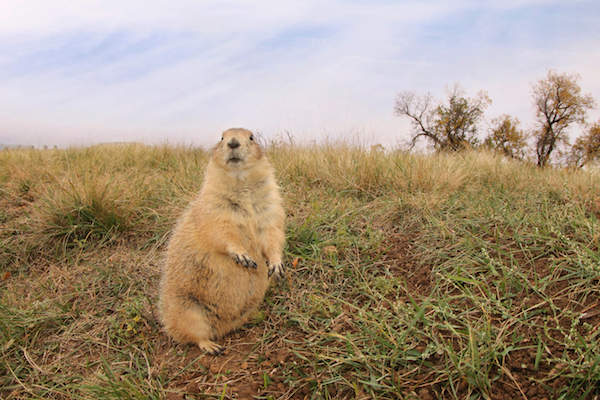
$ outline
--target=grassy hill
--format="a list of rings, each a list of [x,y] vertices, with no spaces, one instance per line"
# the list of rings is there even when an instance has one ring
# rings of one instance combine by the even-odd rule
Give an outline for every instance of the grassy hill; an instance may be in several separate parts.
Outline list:
[[[157,287],[165,244],[175,219],[200,187],[208,155],[199,149],[126,145],[62,150],[6,150],[0,152],[0,397],[4,399],[188,399],[192,398],[335,399],[351,398],[412,399],[598,399],[600,374],[600,175],[596,172],[541,169],[480,153],[428,156],[374,151],[343,145],[312,147],[273,146],[268,150],[281,184],[287,209],[287,277],[269,289],[261,312],[243,329],[219,341],[228,348],[222,357],[207,356],[192,346],[175,344],[162,332],[156,318]]]

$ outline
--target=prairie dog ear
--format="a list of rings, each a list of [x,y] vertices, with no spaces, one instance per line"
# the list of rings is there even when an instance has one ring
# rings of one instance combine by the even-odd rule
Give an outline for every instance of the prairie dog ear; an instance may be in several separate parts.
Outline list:
[[[264,149],[267,145],[267,142],[264,136],[259,132],[251,132],[251,142],[255,143],[255,144]]]
[[[249,138],[251,144],[258,150],[255,151],[257,151],[256,155],[257,159],[261,159],[264,155],[264,141],[262,135],[259,133],[251,133],[250,137]]]

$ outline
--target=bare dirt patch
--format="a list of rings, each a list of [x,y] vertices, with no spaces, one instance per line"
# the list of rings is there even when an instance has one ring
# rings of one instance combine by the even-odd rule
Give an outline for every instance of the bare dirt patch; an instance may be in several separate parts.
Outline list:
[[[244,328],[227,336],[220,341],[226,348],[226,352],[220,356],[210,356],[191,345],[178,345],[168,340],[164,341],[157,359],[162,359],[162,367],[171,374],[188,365],[189,371],[181,373],[168,384],[167,390],[169,399],[184,399],[186,395],[210,394],[235,399],[247,399],[270,396],[274,398],[299,398],[287,382],[281,367],[295,357],[281,337],[266,344],[261,338],[266,332],[264,327],[254,326]]]
[[[394,232],[384,244],[385,251],[384,258],[385,264],[389,266],[390,271],[396,276],[403,277],[410,292],[411,296],[428,296],[432,288],[432,266],[427,264],[418,263],[417,253],[415,249],[415,244],[418,239],[417,235],[413,233],[403,234]]]

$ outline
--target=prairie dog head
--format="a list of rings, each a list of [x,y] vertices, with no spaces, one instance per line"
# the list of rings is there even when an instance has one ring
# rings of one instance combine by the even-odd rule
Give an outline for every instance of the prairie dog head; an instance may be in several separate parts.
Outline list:
[[[252,132],[242,128],[232,128],[223,132],[221,140],[214,149],[212,157],[215,162],[220,166],[226,169],[234,170],[247,168],[253,165],[257,161],[261,159],[263,155],[262,150],[256,141]]]

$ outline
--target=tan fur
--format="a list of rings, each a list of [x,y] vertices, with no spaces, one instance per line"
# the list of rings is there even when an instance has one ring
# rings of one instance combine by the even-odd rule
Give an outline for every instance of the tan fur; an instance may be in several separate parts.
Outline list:
[[[159,307],[162,321],[167,333],[179,342],[191,342],[213,354],[221,353],[224,349],[212,341],[241,326],[258,307],[268,286],[271,273],[275,276],[283,273],[282,256],[284,241],[284,210],[272,167],[256,142],[251,139],[253,133],[244,129],[229,129],[223,133],[223,139],[214,149],[206,170],[204,182],[199,194],[180,218],[169,242],[166,261],[161,280]],[[237,140],[239,146],[233,149],[227,145]]]

